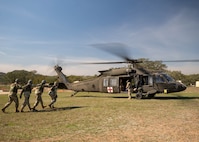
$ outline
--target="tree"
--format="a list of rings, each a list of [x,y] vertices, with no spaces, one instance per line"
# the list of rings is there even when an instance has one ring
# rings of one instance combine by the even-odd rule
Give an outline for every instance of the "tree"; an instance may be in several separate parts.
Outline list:
[[[38,84],[39,83],[43,80],[46,80],[46,82],[51,83],[57,80],[57,77],[55,76],[46,76],[38,74],[34,74],[36,73],[36,71],[32,72],[34,71],[27,72],[29,71],[21,70],[14,70],[16,71],[9,72],[5,75],[5,79],[6,77],[9,81],[7,82],[10,83],[14,82],[14,81],[16,78],[19,79],[20,83],[22,84],[26,84],[29,79],[31,79],[32,80],[34,84]]]
[[[185,82],[186,81],[185,76],[185,75],[180,72],[182,71],[166,71],[168,74],[176,80],[182,80],[180,81]]]
[[[144,68],[150,70],[159,71],[162,70],[160,71],[165,71],[167,68],[166,64],[163,64],[162,61],[151,61],[148,59],[142,58],[138,59],[143,62],[139,64]]]
[[[19,79],[22,84],[25,84],[32,76],[33,75],[29,72],[24,70],[16,70],[12,72],[8,72],[6,75],[10,82],[11,83],[12,81],[13,83],[15,79]]]

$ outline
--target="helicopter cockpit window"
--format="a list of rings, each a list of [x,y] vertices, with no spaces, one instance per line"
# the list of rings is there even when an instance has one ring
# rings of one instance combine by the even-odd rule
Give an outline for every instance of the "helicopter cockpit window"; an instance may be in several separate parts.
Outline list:
[[[165,81],[162,75],[158,74],[156,74],[155,77],[155,82],[158,83],[164,83]]]
[[[103,81],[103,85],[104,87],[108,87],[108,79],[104,79]]]
[[[110,86],[117,86],[117,79],[110,79]]]
[[[175,82],[175,81],[172,77],[167,74],[161,74],[165,77],[163,78],[167,78],[165,79],[169,82]]]
[[[153,78],[154,77],[150,76],[148,78],[148,83],[149,85],[153,85]]]
[[[148,76],[143,76],[142,79],[142,85],[148,85]]]

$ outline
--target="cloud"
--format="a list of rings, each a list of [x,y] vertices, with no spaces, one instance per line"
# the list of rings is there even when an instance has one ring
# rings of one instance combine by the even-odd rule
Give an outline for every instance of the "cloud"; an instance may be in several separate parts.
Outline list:
[[[18,17],[30,19],[38,21],[43,21],[41,17],[40,19],[39,16],[34,14],[29,10],[24,8],[25,7],[15,5],[10,5],[12,4],[7,5],[5,2],[4,4],[0,5],[0,11],[5,12],[3,13],[7,13],[14,16],[18,16]]]
[[[110,33],[113,35],[112,40],[116,39],[120,42],[127,44],[131,49],[136,57],[146,57],[150,59],[163,59],[161,60],[170,59],[176,59],[197,58],[198,56],[196,53],[197,50],[199,52],[198,46],[199,42],[199,18],[192,16],[193,11],[185,9],[174,15],[165,22],[155,26],[151,25],[146,25],[141,28],[136,29],[130,25],[125,24],[125,26],[121,26],[121,28],[117,28],[114,32]],[[114,37],[120,35],[120,38]],[[108,38],[109,41],[112,38]]]
[[[168,65],[168,70],[173,71],[180,71],[184,74],[188,74],[186,75],[191,74],[199,74],[199,66],[198,65],[199,63],[171,63],[169,64]]]
[[[2,51],[0,51],[0,55],[6,55],[6,53]]]
[[[88,57],[84,58],[76,57],[77,58],[71,57],[58,59],[58,60],[52,56],[53,57],[50,57],[46,56],[41,58],[45,59],[48,63],[44,64],[45,63],[39,64],[32,64],[28,65],[16,64],[11,64],[7,63],[5,64],[0,62],[0,66],[1,68],[0,72],[5,72],[5,73],[14,71],[15,70],[24,70],[29,71],[36,70],[37,72],[37,73],[45,75],[56,75],[55,71],[54,70],[54,65],[58,64],[59,65],[63,68],[63,72],[67,75],[92,75],[99,74],[98,71],[100,70],[104,70],[109,69],[113,67],[117,67],[122,65],[99,65],[91,64],[93,65],[81,64],[81,63],[100,62],[107,62],[107,60],[100,59],[96,58]],[[51,64],[49,64],[48,60],[49,61],[53,61],[53,63]]]
[[[43,65],[35,65],[25,66],[18,64],[2,64],[0,63],[1,68],[1,72],[5,72],[5,73],[14,71],[15,70],[24,70],[28,71],[37,70],[37,72],[45,75],[49,74],[49,70],[47,69],[50,67]]]

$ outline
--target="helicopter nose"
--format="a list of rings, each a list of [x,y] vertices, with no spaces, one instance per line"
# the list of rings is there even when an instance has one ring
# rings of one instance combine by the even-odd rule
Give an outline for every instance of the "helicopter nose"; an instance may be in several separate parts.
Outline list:
[[[182,83],[180,83],[178,87],[179,91],[183,91],[187,88],[186,85],[185,85]]]

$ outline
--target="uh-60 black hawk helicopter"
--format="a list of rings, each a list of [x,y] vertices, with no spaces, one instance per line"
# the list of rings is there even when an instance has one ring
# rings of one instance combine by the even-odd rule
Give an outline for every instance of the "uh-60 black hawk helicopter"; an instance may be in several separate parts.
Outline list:
[[[116,54],[121,57],[126,60],[125,61],[119,62],[106,62],[88,63],[91,64],[113,64],[128,63],[128,67],[115,68],[107,70],[99,71],[100,75],[96,78],[83,81],[73,82],[75,83],[69,83],[67,77],[62,73],[62,69],[63,68],[58,65],[54,66],[54,68],[57,74],[59,79],[59,83],[60,83],[64,84],[67,89],[72,90],[75,92],[71,96],[75,95],[78,92],[93,92],[114,93],[120,93],[124,91],[126,91],[126,86],[127,80],[131,81],[132,83],[132,92],[136,93],[136,94],[135,98],[139,99],[146,98],[152,98],[158,93],[167,93],[178,92],[182,91],[186,89],[186,87],[183,83],[175,81],[172,77],[167,74],[163,72],[152,72],[147,70],[142,67],[141,68],[138,64],[142,62],[143,61],[128,58],[126,55],[120,55]],[[174,60],[172,61],[166,61],[169,62],[198,62],[199,60]]]

